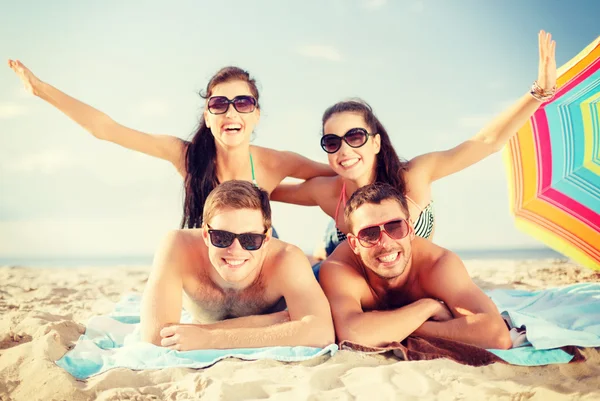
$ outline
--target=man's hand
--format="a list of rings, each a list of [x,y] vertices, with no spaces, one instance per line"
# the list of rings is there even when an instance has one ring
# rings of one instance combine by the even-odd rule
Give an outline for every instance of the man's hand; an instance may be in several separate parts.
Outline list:
[[[430,319],[431,320],[438,322],[442,322],[446,321],[451,320],[454,318],[451,311],[448,308],[443,302],[432,299],[432,301],[436,303],[436,309]]]
[[[161,346],[174,350],[183,351],[205,349],[211,349],[211,336],[210,331],[198,325],[186,324],[177,324],[164,327],[160,332],[161,338]]]

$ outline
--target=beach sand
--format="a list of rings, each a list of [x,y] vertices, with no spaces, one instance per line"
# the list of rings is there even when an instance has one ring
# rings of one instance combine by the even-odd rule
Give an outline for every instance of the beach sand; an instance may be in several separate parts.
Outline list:
[[[401,400],[422,399],[447,400],[552,400],[557,399],[600,400],[600,348],[582,349],[587,361],[582,363],[536,367],[521,367],[499,364],[476,368],[462,365],[446,360],[407,362],[385,355],[372,356],[346,351],[300,363],[284,363],[264,360],[252,362],[229,359],[203,370],[176,368],[151,371],[112,370],[84,381],[78,381],[54,364],[76,341],[84,331],[86,322],[91,316],[109,313],[124,292],[142,292],[150,268],[136,267],[84,268],[71,269],[52,268],[0,267],[0,400],[186,400],[191,399],[224,400],[271,399],[282,400]],[[493,260],[466,260],[465,264],[476,283],[483,289],[508,288],[533,290],[586,281],[600,281],[600,274],[562,261],[549,260],[521,261]]]

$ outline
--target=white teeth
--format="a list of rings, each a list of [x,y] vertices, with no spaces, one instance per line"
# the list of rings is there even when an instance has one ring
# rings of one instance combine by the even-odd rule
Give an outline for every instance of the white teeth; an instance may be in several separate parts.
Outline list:
[[[225,259],[225,262],[230,265],[235,266],[237,266],[242,264],[246,261],[245,260],[241,260]]]
[[[352,166],[358,162],[360,160],[357,158],[353,158],[355,159],[351,159],[345,160],[339,163],[344,167],[348,167]]]
[[[398,253],[394,253],[386,256],[383,256],[378,258],[379,260],[385,263],[390,262],[396,259],[398,255]]]
[[[224,129],[241,129],[241,125],[237,124],[228,124],[223,126]]]

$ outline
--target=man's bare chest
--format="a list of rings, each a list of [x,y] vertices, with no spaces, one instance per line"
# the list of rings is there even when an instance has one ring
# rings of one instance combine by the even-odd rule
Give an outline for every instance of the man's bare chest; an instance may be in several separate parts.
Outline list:
[[[200,285],[195,288],[185,291],[184,302],[184,308],[193,315],[194,320],[203,323],[208,323],[226,319],[260,314],[271,313],[282,299],[273,294],[269,294],[262,283],[258,282],[243,290],[222,289],[212,285]]]

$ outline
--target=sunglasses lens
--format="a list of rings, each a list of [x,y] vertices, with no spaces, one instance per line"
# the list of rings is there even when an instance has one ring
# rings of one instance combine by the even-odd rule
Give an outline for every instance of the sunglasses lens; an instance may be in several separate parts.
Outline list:
[[[379,240],[381,232],[380,227],[376,226],[374,227],[368,227],[363,229],[358,232],[357,237],[363,246],[367,247],[375,245]]]
[[[344,137],[346,141],[350,146],[355,148],[363,146],[367,140],[367,132],[361,129],[353,129],[346,133]]]
[[[338,151],[341,145],[342,138],[336,135],[332,134],[326,134],[328,135],[324,135],[321,139],[321,148],[328,153],[334,153]]]
[[[404,238],[408,234],[409,230],[408,224],[406,220],[395,220],[397,221],[392,221],[385,224],[384,227],[387,233],[394,239],[398,240]]]
[[[249,113],[255,110],[256,101],[253,97],[249,96],[237,96],[233,101],[234,106],[237,111],[241,113]]]
[[[227,98],[222,96],[216,96],[218,97],[213,97],[209,99],[208,106],[209,111],[213,114],[222,114],[226,112],[229,106],[229,102]]]
[[[246,250],[251,251],[257,250],[263,245],[264,235],[258,234],[246,233],[248,234],[240,234],[239,238],[241,246]]]
[[[226,248],[230,246],[234,241],[235,237],[232,233],[226,231],[218,230],[209,230],[209,233],[212,245],[219,248]]]

